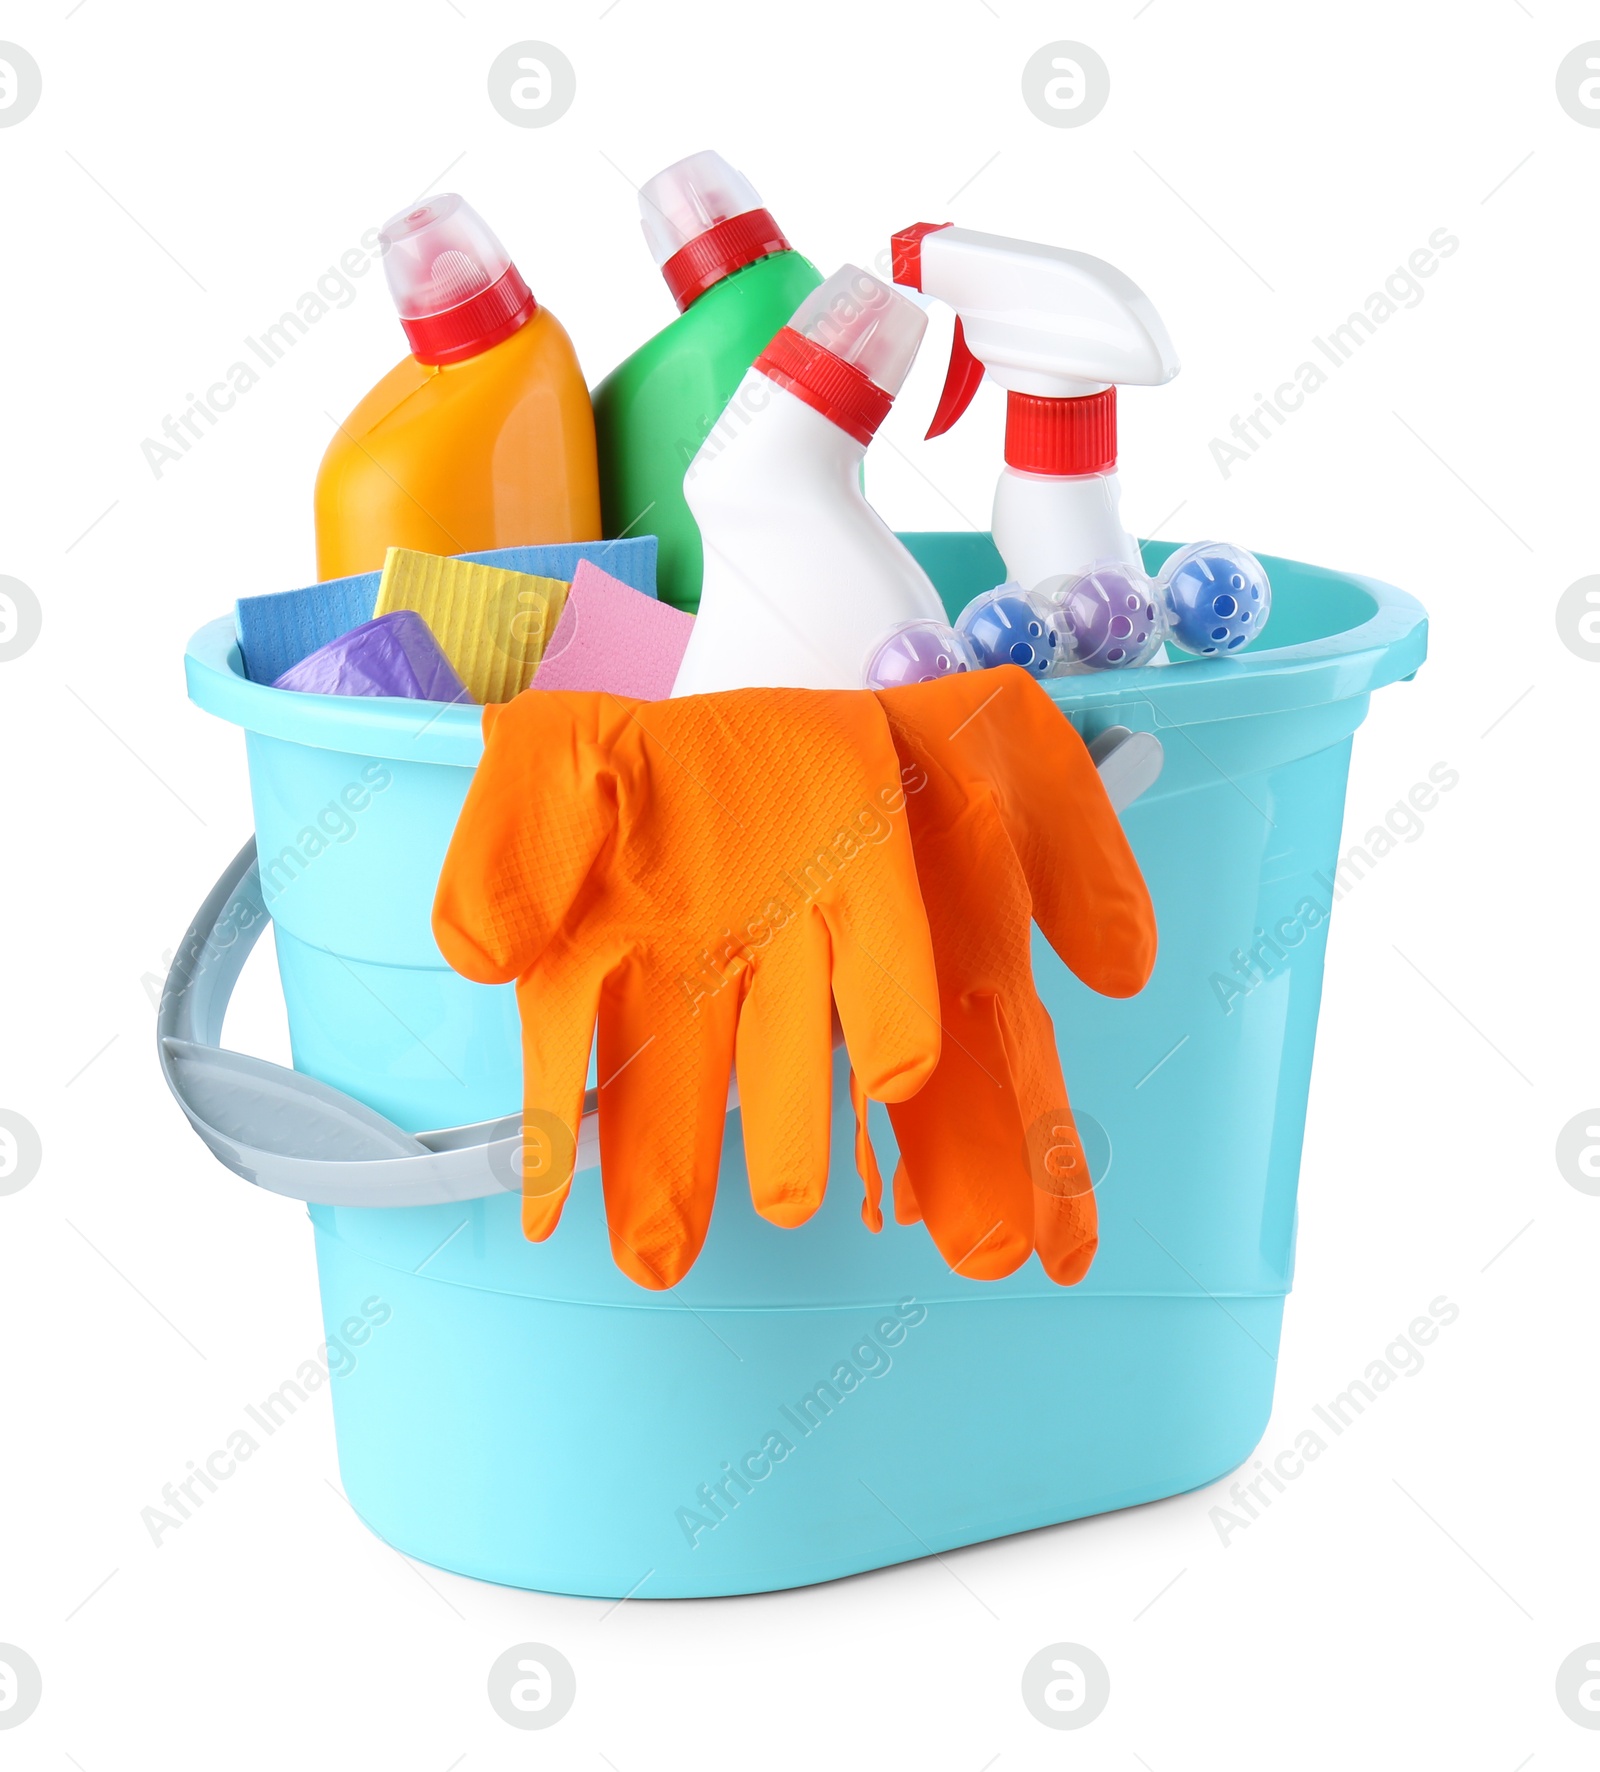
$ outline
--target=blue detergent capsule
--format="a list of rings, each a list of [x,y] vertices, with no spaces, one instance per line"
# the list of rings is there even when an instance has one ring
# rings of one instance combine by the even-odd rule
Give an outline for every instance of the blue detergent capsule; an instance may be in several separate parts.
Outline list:
[[[1037,679],[1060,674],[1072,661],[1071,647],[1058,613],[1047,600],[1011,581],[976,597],[962,611],[956,622],[957,631],[966,639],[981,667],[988,668],[1008,663],[1019,665]]]
[[[1270,612],[1271,590],[1267,573],[1253,554],[1233,544],[1204,541],[1191,544],[1172,555],[1160,571],[1157,584],[1168,619],[1170,639],[1184,651],[1201,656],[1217,656],[1240,650],[1264,629]]]

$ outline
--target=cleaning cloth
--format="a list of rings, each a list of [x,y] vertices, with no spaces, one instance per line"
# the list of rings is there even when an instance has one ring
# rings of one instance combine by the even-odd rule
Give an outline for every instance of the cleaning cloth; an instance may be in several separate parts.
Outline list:
[[[380,616],[402,608],[421,614],[475,700],[485,703],[507,702],[528,686],[564,606],[568,586],[559,580],[393,547],[388,552],[378,591],[376,613]]]
[[[273,683],[296,662],[374,616],[380,573],[371,572],[293,590],[238,599],[235,622],[246,672],[251,681]],[[652,535],[604,541],[534,545],[472,553],[461,558],[511,571],[570,582],[580,561],[590,559],[645,596],[654,598],[657,539]]]
[[[1131,996],[1147,981],[1157,952],[1154,913],[1136,860],[1083,741],[1042,689],[1018,665],[878,692],[905,773],[908,824],[937,960],[943,1046],[938,1068],[922,1093],[888,1107],[902,1159],[895,1181],[896,1217],[903,1223],[922,1217],[947,1263],[966,1278],[995,1279],[1014,1271],[1035,1248],[1050,1279],[1065,1285],[1083,1278],[1097,1248],[1097,1213],[1087,1162],[1072,1117],[1051,1020],[1034,987],[1030,948],[1033,921],[1082,983],[1107,996]],[[876,1166],[864,1158],[857,1153],[871,1196]]]
[[[693,1264],[706,1234],[717,1181],[731,1067],[737,1062],[746,1159],[755,1209],[777,1225],[801,1224],[821,1203],[829,1164],[832,1003],[859,1081],[876,1100],[902,1101],[933,1072],[941,1047],[933,953],[913,865],[898,761],[883,708],[870,693],[751,689],[651,703],[577,692],[532,693],[484,711],[485,746],[445,859],[433,910],[433,934],[450,965],[478,983],[517,982],[524,1051],[523,1229],[535,1241],[554,1230],[570,1185],[589,1057],[598,1022],[598,1104],[602,1178],[615,1262],[643,1287],[671,1287]]]
[[[410,609],[400,609],[362,624],[293,665],[274,682],[273,688],[321,694],[398,697],[445,703],[468,702],[472,699],[423,618]]]
[[[668,699],[695,619],[683,611],[639,593],[588,560],[579,563],[563,610],[533,680],[535,689],[603,691],[649,701]]]

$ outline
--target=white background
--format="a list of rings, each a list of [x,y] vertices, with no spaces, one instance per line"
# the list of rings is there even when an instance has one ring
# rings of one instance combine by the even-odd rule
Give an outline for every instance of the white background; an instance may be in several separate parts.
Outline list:
[[[1555,599],[1597,564],[1594,509],[1596,131],[1556,103],[1557,64],[1600,29],[1592,9],[1552,0],[1319,8],[1127,0],[1051,8],[1013,0],[787,9],[597,0],[521,8],[473,0],[188,9],[62,0],[0,8],[0,29],[44,69],[39,109],[0,137],[6,377],[0,570],[30,584],[45,610],[40,642],[0,671],[6,817],[3,1104],[39,1128],[45,1161],[32,1185],[0,1201],[0,1633],[43,1667],[45,1703],[0,1749],[16,1767],[371,1765],[412,1768],[889,1764],[1183,1769],[1257,1764],[1592,1767],[1600,1744],[1557,1708],[1556,1667],[1600,1631],[1595,1515],[1598,1200],[1562,1179],[1556,1134],[1595,1102],[1594,727],[1600,672],[1559,642]],[[1136,534],[1221,537],[1394,581],[1430,608],[1433,656],[1416,681],[1378,694],[1355,745],[1345,842],[1355,841],[1441,761],[1461,782],[1335,914],[1302,1183],[1300,1259],[1265,1450],[1277,1451],[1440,1293],[1461,1320],[1269,1513],[1223,1548],[1201,1493],[787,1596],[605,1606],[499,1589],[409,1565],[360,1526],[341,1499],[326,1394],[157,1551],[139,1513],[322,1339],[305,1215],[228,1177],[185,1128],[154,1066],[150,980],[250,823],[240,739],[184,700],[183,642],[236,598],[312,577],[311,480],[333,424],[404,349],[377,273],[159,480],[139,447],[369,228],[428,188],[461,189],[499,232],[595,378],[672,315],[639,236],[632,182],[707,144],[749,173],[795,243],[823,267],[874,260],[890,230],[924,218],[1073,244],[1124,266],[1162,310],[1185,365],[1176,383],[1122,400],[1125,511]],[[951,438],[919,443],[940,384],[948,322],[939,319],[868,467],[875,501],[900,528],[985,526],[1002,420],[993,388]],[[1208,445],[1441,226],[1461,249],[1259,453],[1224,478]],[[578,1703],[557,1728],[520,1735],[484,1701],[488,1664],[528,1638],[558,1645],[577,1669]],[[1090,1644],[1111,1668],[1112,1703],[1088,1730],[1052,1734],[1021,1705],[1020,1670],[1043,1644]],[[556,42],[577,68],[577,102],[550,128],[513,128],[486,100],[490,60],[525,37]],[[1021,102],[1023,62],[1059,37],[1091,43],[1111,68],[1111,102],[1083,128],[1046,127]],[[281,1014],[264,954],[230,1039],[281,1056]]]

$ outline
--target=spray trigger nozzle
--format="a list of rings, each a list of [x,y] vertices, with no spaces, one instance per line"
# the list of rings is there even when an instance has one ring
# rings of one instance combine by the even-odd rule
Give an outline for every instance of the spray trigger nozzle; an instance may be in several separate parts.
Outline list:
[[[955,323],[950,361],[939,403],[926,435],[928,440],[942,434],[953,426],[969,406],[985,374],[984,365],[972,352],[966,343],[962,322],[958,316]]]

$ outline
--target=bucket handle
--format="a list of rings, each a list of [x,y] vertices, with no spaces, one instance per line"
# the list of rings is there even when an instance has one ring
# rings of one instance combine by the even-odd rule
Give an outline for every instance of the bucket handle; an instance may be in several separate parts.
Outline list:
[[[232,860],[196,914],[169,969],[158,1010],[157,1051],[165,1080],[196,1133],[225,1167],[261,1188],[303,1201],[334,1206],[417,1206],[450,1203],[520,1191],[521,1115],[412,1134],[346,1093],[305,1074],[220,1046],[224,1018],[238,976],[271,916],[262,891],[254,836]],[[1155,782],[1163,763],[1162,747],[1155,735],[1112,726],[1088,746],[1113,805],[1119,812]],[[576,1171],[599,1166],[597,1091],[588,1090],[578,1134]],[[735,1083],[729,1093],[729,1110],[738,1104]]]

